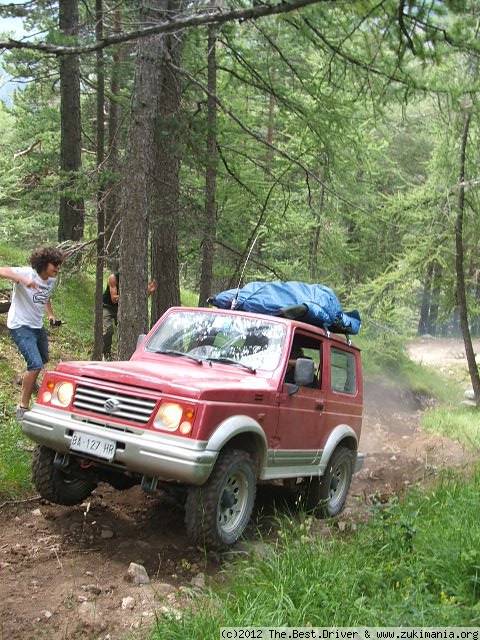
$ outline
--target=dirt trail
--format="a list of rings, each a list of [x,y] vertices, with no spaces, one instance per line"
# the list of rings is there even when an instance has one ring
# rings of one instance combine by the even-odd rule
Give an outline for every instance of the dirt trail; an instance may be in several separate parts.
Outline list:
[[[182,509],[168,496],[150,497],[137,488],[121,493],[102,485],[83,506],[65,508],[37,502],[29,502],[3,506],[0,511],[0,640],[87,639],[117,640],[134,637],[152,625],[156,612],[178,615],[191,589],[204,583],[205,576],[214,575],[224,559],[214,554],[206,556],[189,544],[184,531]],[[447,439],[422,433],[418,425],[422,408],[419,400],[402,389],[366,384],[365,417],[360,450],[367,455],[364,469],[356,476],[342,521],[349,522],[362,518],[374,501],[384,501],[410,484],[430,478],[440,467],[464,465],[470,458],[461,446]],[[459,341],[424,341],[416,341],[410,350],[414,358],[437,366],[450,364],[450,359],[457,361],[462,348]],[[125,575],[130,562],[143,563],[151,578],[151,584],[138,587],[126,582]],[[248,536],[254,541],[256,525],[267,532],[270,520],[262,507],[270,503],[263,490],[258,501],[260,507]]]

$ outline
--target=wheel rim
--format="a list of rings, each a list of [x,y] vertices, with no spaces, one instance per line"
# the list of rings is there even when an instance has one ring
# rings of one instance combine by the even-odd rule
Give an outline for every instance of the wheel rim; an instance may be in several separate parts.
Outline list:
[[[338,464],[332,471],[329,489],[328,500],[330,508],[334,511],[342,504],[349,485],[349,464],[345,461]]]
[[[249,491],[249,485],[247,477],[239,470],[228,475],[220,495],[218,506],[218,525],[220,530],[225,534],[232,534],[239,525],[244,516],[248,501]]]

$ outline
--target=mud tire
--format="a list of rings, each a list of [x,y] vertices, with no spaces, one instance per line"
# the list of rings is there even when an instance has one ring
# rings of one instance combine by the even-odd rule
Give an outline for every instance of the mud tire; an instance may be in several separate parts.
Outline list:
[[[87,479],[72,477],[65,471],[55,468],[54,463],[55,451],[43,446],[38,446],[34,449],[32,464],[32,479],[34,484],[42,497],[50,502],[57,504],[70,506],[78,504],[84,501],[92,492],[96,487],[96,482]]]
[[[307,478],[292,491],[292,495],[296,509],[312,513],[319,518],[328,518],[336,516],[343,510],[351,483],[355,458],[355,453],[346,447],[340,446],[333,453],[323,476]]]
[[[185,521],[187,532],[192,542],[210,549],[220,550],[228,547],[236,542],[243,533],[250,519],[255,500],[256,490],[256,476],[254,464],[250,456],[245,451],[233,449],[222,452],[219,456],[208,481],[202,487],[189,487],[185,508]]]
[[[319,500],[316,512],[319,518],[329,518],[338,515],[344,508],[353,475],[355,460],[355,452],[348,448],[340,445],[334,452],[330,459],[327,467],[323,476],[318,479],[318,490]]]

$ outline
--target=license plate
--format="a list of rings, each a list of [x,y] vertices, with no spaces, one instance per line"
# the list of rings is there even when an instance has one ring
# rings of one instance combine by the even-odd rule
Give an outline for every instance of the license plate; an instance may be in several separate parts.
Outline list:
[[[70,447],[71,450],[99,457],[108,460],[112,460],[115,454],[116,442],[109,439],[96,436],[93,436],[78,432],[74,432],[72,436]]]

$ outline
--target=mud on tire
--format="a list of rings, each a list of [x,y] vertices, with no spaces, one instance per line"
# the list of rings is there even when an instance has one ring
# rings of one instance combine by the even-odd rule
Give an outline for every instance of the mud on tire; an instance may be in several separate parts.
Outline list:
[[[223,549],[236,542],[244,531],[250,519],[255,500],[256,488],[256,476],[254,464],[251,458],[244,450],[229,450],[220,454],[208,481],[200,487],[190,487],[185,506],[185,521],[188,534],[193,542],[212,549]]]
[[[70,476],[68,472],[55,468],[54,463],[55,451],[43,446],[38,446],[34,449],[32,464],[32,480],[41,496],[52,503],[71,506],[80,503],[87,498],[96,487],[96,482],[86,479]]]

